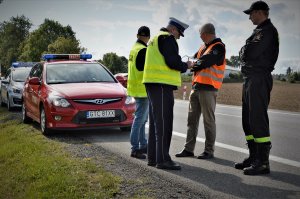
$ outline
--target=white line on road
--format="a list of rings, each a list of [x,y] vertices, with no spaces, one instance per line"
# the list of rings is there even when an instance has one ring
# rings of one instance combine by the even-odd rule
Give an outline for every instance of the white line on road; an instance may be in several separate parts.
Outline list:
[[[270,155],[269,159],[273,161],[288,165],[296,167],[300,167],[300,162],[283,158],[271,155]],[[222,148],[227,149],[234,151],[243,153],[248,154],[248,150],[238,147],[233,146],[226,144],[218,142],[216,142],[215,145]],[[186,134],[181,133],[174,131],[173,130],[173,135],[175,135],[179,137],[186,138]],[[196,140],[203,143],[205,142],[205,139],[197,137]],[[149,128],[149,126],[150,125],[146,124],[146,128]]]
[[[300,167],[300,162],[287,159],[278,157],[276,156],[270,155],[269,159],[283,164],[284,164],[297,167]],[[248,154],[248,150],[242,148],[229,145],[218,142],[216,142],[215,145],[219,147],[235,151],[243,153]],[[181,133],[174,131],[173,130],[173,135],[180,136],[178,137],[186,138],[186,134]],[[197,137],[196,140],[203,143],[205,142],[205,139]]]

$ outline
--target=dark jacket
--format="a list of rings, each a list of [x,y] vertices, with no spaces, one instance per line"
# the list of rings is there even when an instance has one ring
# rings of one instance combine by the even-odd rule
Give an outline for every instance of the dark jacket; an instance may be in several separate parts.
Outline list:
[[[148,48],[146,48],[141,49],[138,53],[138,54],[136,58],[136,67],[138,71],[143,71],[144,69],[145,59],[146,53],[146,49]],[[147,44],[142,41],[138,39],[137,42],[145,46],[146,47],[147,47]]]
[[[246,76],[257,74],[267,74],[271,73],[274,69],[275,64],[277,60],[279,52],[279,38],[277,30],[272,23],[269,18],[255,28],[252,35],[246,40],[246,44],[241,48],[240,52],[240,56],[242,63],[242,73]]]
[[[203,55],[200,55],[200,58],[198,62],[196,62],[201,64],[196,64],[192,69],[191,71],[196,72],[203,69],[211,67],[213,65],[222,65],[225,57],[225,45],[220,38],[217,38],[207,44],[205,44],[205,48],[202,52],[202,54],[203,54],[208,47],[213,44],[219,42],[223,43],[221,44],[217,44],[214,46],[212,48],[209,54]],[[210,90],[214,91],[218,90],[211,85],[210,85],[198,83],[197,82],[193,85],[193,89],[196,90]],[[194,56],[195,59],[197,57],[198,51],[197,51]]]

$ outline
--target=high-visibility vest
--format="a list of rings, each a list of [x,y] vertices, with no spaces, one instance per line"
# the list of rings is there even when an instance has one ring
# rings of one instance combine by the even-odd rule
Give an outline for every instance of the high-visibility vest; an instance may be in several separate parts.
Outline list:
[[[147,48],[145,64],[143,79],[143,83],[158,83],[172,85],[177,86],[181,86],[181,72],[177,70],[172,69],[168,67],[162,54],[160,53],[158,43],[158,37],[162,35],[170,35],[168,32],[160,31],[159,34],[154,37],[150,42]]]
[[[127,89],[128,95],[134,97],[147,97],[145,86],[142,82],[143,78],[143,71],[141,71],[137,70],[136,65],[136,59],[138,54],[141,49],[146,48],[145,46],[138,42],[136,42],[132,48],[132,49],[130,52],[128,63],[128,72]]]
[[[197,82],[198,83],[210,85],[217,89],[220,89],[223,81],[226,63],[225,57],[224,55],[224,59],[222,65],[212,65],[211,67],[203,69],[194,73],[193,78],[193,84]],[[209,54],[213,47],[214,46],[218,44],[220,44],[224,45],[220,42],[216,42],[208,47],[203,54],[204,55]],[[205,45],[204,45],[202,46],[201,46],[197,54],[197,58],[199,59],[205,47]]]

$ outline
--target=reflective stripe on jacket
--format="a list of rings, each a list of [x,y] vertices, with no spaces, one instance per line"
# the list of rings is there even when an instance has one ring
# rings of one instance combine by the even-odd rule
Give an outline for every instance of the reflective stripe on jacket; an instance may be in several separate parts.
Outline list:
[[[142,82],[143,78],[143,71],[141,71],[137,70],[136,65],[136,59],[138,54],[141,49],[146,48],[145,46],[138,42],[136,42],[132,48],[132,49],[130,52],[128,63],[128,72],[127,91],[129,96],[136,97],[147,97],[145,86]]]
[[[145,63],[143,79],[143,83],[158,83],[172,85],[177,86],[181,86],[181,75],[180,71],[175,70],[168,67],[162,54],[160,53],[158,43],[158,37],[161,35],[170,35],[168,32],[160,31],[159,34],[154,37],[150,42],[147,48]]]
[[[217,89],[220,89],[221,87],[224,75],[225,68],[226,62],[225,57],[224,55],[224,60],[222,65],[212,65],[211,67],[203,69],[194,73],[193,80],[193,84],[197,82],[198,83],[210,85]],[[205,45],[201,46],[198,52],[197,56],[198,60],[202,54],[203,55],[209,54],[214,46],[218,44],[220,44],[224,45],[220,42],[216,42],[208,47],[203,54],[202,53],[205,47]]]

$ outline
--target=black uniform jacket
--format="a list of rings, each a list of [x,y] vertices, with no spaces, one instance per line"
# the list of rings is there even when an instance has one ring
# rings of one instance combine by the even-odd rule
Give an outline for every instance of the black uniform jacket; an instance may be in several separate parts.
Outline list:
[[[241,48],[240,52],[240,56],[242,63],[242,73],[246,76],[257,74],[264,74],[271,73],[274,69],[275,64],[277,60],[279,52],[279,38],[277,30],[272,23],[270,19],[267,19],[255,28],[252,35],[246,40],[246,44]]]

